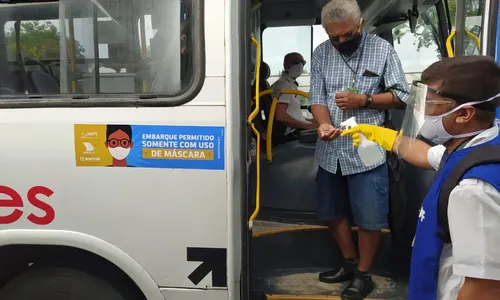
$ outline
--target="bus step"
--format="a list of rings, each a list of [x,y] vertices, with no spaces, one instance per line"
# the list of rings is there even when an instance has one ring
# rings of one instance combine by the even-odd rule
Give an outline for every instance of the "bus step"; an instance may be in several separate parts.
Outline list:
[[[318,280],[318,273],[327,269],[310,269],[308,270],[281,270],[272,272],[260,278],[254,278],[254,287],[261,291],[265,295],[264,299],[273,300],[324,300],[322,299],[340,300],[340,296],[345,287],[347,286],[348,282],[338,283],[335,284],[323,283]],[[395,278],[384,272],[373,271],[372,277],[375,284],[375,290],[365,299],[380,300],[400,300],[407,299],[407,280]]]
[[[341,296],[329,296],[325,295],[321,296],[309,295],[282,295],[266,294],[266,300],[341,300]],[[377,298],[365,298],[365,300],[383,300],[385,299]]]
[[[252,272],[255,274],[264,274],[272,270],[293,269],[322,268],[330,268],[341,264],[341,252],[337,245],[334,241],[327,227],[318,225],[282,223],[265,221],[255,221],[252,232],[253,236],[251,249],[252,253]],[[400,263],[394,259],[395,255],[392,250],[391,236],[387,231],[381,238],[379,249],[373,263],[373,268],[399,274],[400,272],[396,269],[409,264],[406,262]],[[353,239],[357,245],[357,231],[353,230]],[[402,273],[407,273],[405,269]]]
[[[255,220],[254,223],[252,233],[253,238],[258,238],[264,236],[274,235],[282,233],[292,232],[307,231],[317,231],[328,230],[328,227],[323,225],[312,225],[300,223],[290,223],[270,221],[259,220]],[[384,229],[381,231],[385,234],[390,233],[390,229]],[[353,232],[358,230],[358,226],[353,226],[352,228]]]

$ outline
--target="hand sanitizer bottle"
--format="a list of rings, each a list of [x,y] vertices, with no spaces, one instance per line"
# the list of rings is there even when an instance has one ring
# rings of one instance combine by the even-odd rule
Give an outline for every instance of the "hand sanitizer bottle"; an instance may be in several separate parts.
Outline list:
[[[384,157],[384,155],[379,145],[367,139],[364,135],[360,133],[360,144],[357,150],[359,155],[365,166],[369,167],[374,165],[382,161]],[[356,121],[355,117],[352,117],[347,120],[341,123],[341,127],[345,130],[354,127],[358,125]]]

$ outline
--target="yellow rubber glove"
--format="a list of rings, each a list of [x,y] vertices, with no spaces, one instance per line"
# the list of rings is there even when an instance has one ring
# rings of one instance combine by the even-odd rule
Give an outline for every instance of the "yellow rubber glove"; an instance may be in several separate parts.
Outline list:
[[[363,134],[367,139],[372,141],[378,144],[383,148],[388,151],[392,151],[393,146],[397,136],[398,132],[394,130],[383,127],[373,125],[365,124],[361,124],[350,129],[346,130],[342,132],[341,136],[351,135],[354,147],[358,147],[360,143],[360,134]]]

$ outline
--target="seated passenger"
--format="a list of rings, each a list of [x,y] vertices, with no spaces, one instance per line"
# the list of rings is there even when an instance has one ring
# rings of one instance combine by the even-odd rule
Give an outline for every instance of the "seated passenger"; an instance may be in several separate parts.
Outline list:
[[[279,98],[278,104],[276,108],[275,117],[277,121],[287,125],[286,135],[298,131],[309,129],[316,129],[317,125],[314,119],[309,119],[304,116],[301,109],[301,102],[298,95],[286,94],[282,94]],[[287,54],[284,58],[284,70],[281,77],[276,82],[271,85],[271,89],[276,90],[298,90],[298,84],[295,80],[303,74],[303,68],[306,63],[301,54],[294,52]]]

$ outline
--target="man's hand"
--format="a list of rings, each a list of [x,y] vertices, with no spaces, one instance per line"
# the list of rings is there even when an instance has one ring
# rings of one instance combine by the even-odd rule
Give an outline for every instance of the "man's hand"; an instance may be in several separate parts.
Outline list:
[[[365,106],[367,100],[367,96],[366,95],[345,91],[347,92],[337,92],[335,96],[335,100],[337,105],[341,110],[354,109],[360,108]]]
[[[317,130],[318,131],[318,135],[320,139],[326,141],[330,141],[338,137],[342,132],[342,130],[335,128],[333,125],[324,123],[320,125]]]

